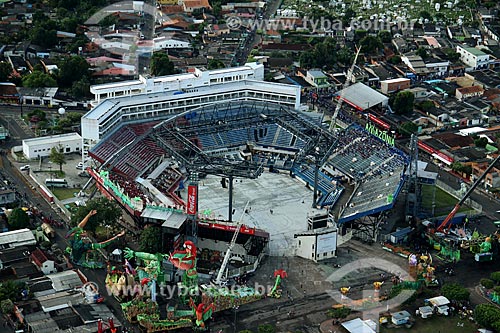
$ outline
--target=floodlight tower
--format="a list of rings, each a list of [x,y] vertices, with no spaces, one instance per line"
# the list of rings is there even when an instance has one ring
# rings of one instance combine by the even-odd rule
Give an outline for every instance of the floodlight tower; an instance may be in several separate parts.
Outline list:
[[[337,102],[337,105],[331,120],[330,125],[330,130],[334,129],[336,127],[336,123],[337,117],[342,105],[344,98],[344,92],[346,88],[350,85],[352,81],[352,77],[357,61],[359,55],[361,50],[361,45],[357,50],[355,57],[352,64],[347,73],[346,79],[342,88],[341,93]]]
[[[418,217],[417,216],[419,209],[421,199],[420,194],[420,189],[418,181],[418,139],[416,135],[412,134],[410,141],[410,161],[408,173],[407,189],[406,208],[406,216]]]

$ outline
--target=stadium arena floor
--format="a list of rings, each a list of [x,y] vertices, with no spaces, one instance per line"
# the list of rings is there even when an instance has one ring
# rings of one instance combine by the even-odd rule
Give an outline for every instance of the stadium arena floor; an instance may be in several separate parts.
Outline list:
[[[310,210],[313,195],[312,190],[306,188],[304,183],[297,179],[290,178],[288,172],[270,173],[266,171],[257,179],[235,179],[233,190],[233,207],[236,211],[233,215],[233,221],[237,221],[241,216],[247,201],[249,201],[249,213],[243,215],[243,223],[250,227],[256,227],[267,231],[270,235],[270,242],[269,247],[271,255],[293,255],[294,241],[293,234],[307,230],[307,215]],[[221,177],[209,176],[199,182],[199,211],[202,212],[207,209],[211,210],[216,218],[228,219],[228,190],[221,187]],[[186,189],[182,194],[183,198],[187,197]]]

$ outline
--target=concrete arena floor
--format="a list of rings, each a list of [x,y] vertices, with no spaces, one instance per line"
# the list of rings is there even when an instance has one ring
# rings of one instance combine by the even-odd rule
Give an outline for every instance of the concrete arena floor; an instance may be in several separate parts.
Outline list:
[[[283,172],[280,174],[265,172],[257,179],[235,179],[233,190],[233,207],[236,211],[233,215],[233,221],[237,221],[242,215],[245,205],[249,200],[249,214],[243,214],[243,223],[248,226],[262,229],[270,233],[270,255],[293,255],[294,240],[293,234],[307,230],[307,215],[310,210],[312,199],[312,191],[305,187],[304,183],[295,178],[291,178],[288,174]],[[199,187],[199,212],[210,208],[217,218],[228,219],[228,189],[221,188],[221,177],[209,176],[205,179],[200,180]],[[182,197],[186,197],[186,189]]]

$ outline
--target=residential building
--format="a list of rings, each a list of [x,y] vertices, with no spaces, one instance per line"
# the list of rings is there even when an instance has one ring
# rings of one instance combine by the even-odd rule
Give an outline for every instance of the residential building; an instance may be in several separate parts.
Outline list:
[[[395,79],[387,80],[380,81],[381,92],[385,94],[387,94],[410,88],[410,86],[411,80],[406,78],[399,78]]]
[[[484,187],[487,188],[492,189],[500,187],[500,169],[493,167],[489,173],[485,177],[483,181]],[[474,163],[473,161],[472,166],[472,172],[473,180],[479,178],[485,171],[489,164],[489,162]]]
[[[36,241],[34,236],[31,230],[27,229],[20,229],[17,230],[0,233],[0,249],[13,248],[21,246],[31,246],[36,245]]]
[[[57,272],[57,269],[55,268],[55,264],[54,260],[50,260],[45,253],[41,250],[37,248],[36,250],[32,252],[30,256],[32,261],[45,275],[55,273]]]
[[[208,0],[182,0],[182,2],[183,8],[186,13],[191,13],[196,10],[211,9],[211,7]]]
[[[459,45],[456,48],[457,53],[459,53],[461,61],[468,66],[470,70],[486,69],[488,67],[489,59],[489,55],[478,49],[473,47],[466,47]]]
[[[154,51],[158,51],[166,49],[182,49],[191,48],[191,43],[190,43],[186,41],[175,39],[162,36],[162,37],[155,38],[153,39],[154,45]]]
[[[455,92],[456,92],[456,98],[461,101],[465,99],[478,96],[482,96],[484,92],[484,89],[480,86],[471,86],[469,87],[457,88]]]
[[[5,206],[16,202],[17,200],[15,191],[10,189],[0,189],[0,204],[1,206]]]
[[[328,87],[329,85],[327,78],[327,76],[320,70],[317,69],[307,70],[305,78],[304,79],[313,86],[317,88],[319,88]]]

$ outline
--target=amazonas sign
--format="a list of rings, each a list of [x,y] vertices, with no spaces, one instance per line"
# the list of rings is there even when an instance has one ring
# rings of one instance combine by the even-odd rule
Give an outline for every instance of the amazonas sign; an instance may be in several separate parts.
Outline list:
[[[370,123],[366,123],[365,130],[369,132],[371,134],[379,138],[385,142],[393,146],[395,145],[395,138],[386,131],[384,131],[378,128],[374,125]]]

